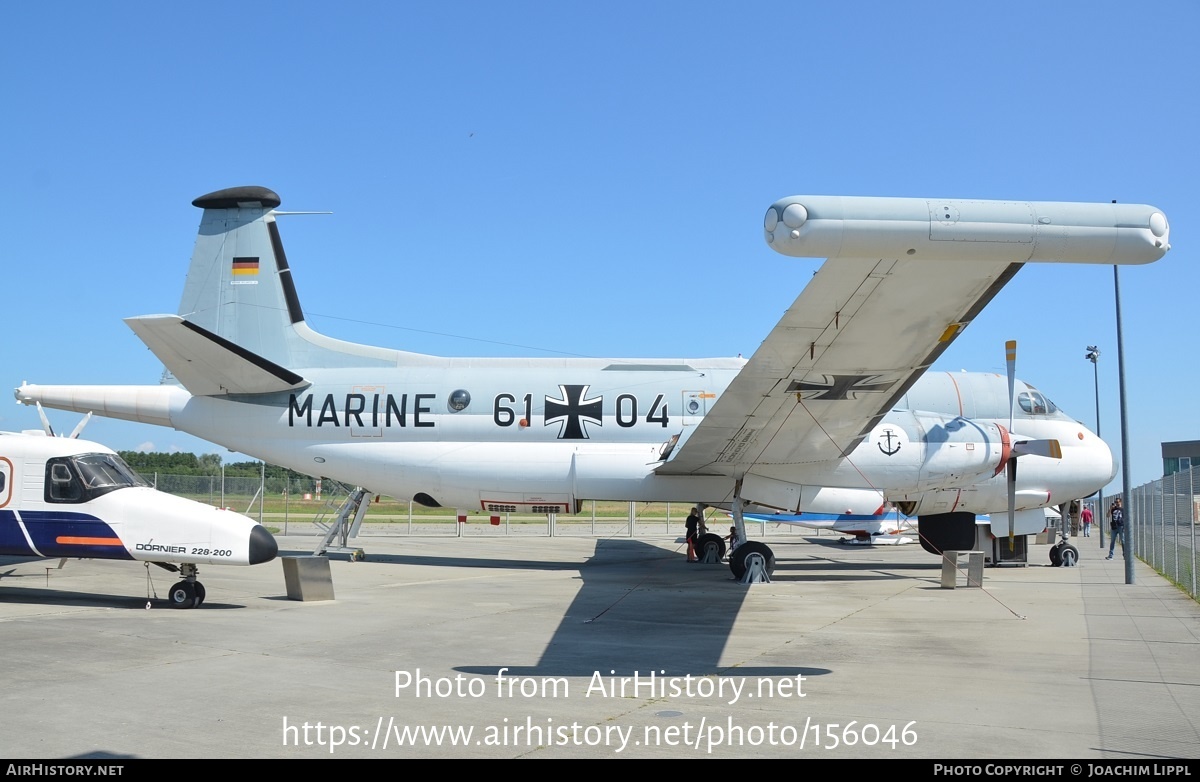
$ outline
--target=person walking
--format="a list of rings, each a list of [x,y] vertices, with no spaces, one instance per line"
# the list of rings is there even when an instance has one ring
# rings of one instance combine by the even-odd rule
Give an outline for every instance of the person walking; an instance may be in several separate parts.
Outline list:
[[[1085,506],[1081,512],[1081,521],[1083,529],[1083,536],[1087,537],[1091,535],[1091,526],[1093,522],[1093,515],[1090,507]]]

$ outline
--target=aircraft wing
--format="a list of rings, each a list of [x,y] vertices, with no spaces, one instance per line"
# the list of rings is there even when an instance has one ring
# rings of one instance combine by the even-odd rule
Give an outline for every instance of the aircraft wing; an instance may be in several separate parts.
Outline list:
[[[125,322],[162,362],[170,373],[193,395],[204,396],[235,394],[258,394],[292,390],[309,385],[303,377],[176,315],[156,315],[127,318]]]
[[[849,453],[1024,263],[1149,263],[1169,250],[1167,221],[1160,211],[1146,205],[819,196],[792,196],[770,206],[764,224],[768,244],[783,255],[829,258],[691,434],[658,469],[659,474],[719,474],[740,477],[755,468],[821,461]]]
[[[672,459],[657,470],[662,474],[740,474],[759,464],[783,465],[824,460],[849,453],[892,407],[984,306],[1020,268],[1020,263],[963,261],[936,265],[905,259],[836,258],[824,264]]]

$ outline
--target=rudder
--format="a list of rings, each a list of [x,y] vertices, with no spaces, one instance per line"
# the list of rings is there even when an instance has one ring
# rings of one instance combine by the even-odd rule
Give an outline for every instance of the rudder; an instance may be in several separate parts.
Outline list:
[[[276,193],[264,187],[245,186],[220,190],[194,199],[193,205],[204,210],[178,312],[181,317],[254,353],[285,366],[291,364],[294,358],[288,344],[294,332],[291,327],[304,319],[286,261],[273,211],[282,201]]]

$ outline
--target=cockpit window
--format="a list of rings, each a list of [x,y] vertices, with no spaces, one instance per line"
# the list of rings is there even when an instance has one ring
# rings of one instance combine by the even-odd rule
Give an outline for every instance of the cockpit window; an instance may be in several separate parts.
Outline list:
[[[78,503],[85,502],[120,488],[147,485],[119,456],[99,453],[51,459],[47,463],[45,487],[45,501],[55,503]]]
[[[90,454],[73,458],[87,489],[105,488],[109,489],[148,485],[119,457],[113,454]]]
[[[1056,405],[1037,390],[1021,392],[1018,396],[1018,403],[1024,412],[1031,415],[1047,415],[1055,413],[1057,409]]]

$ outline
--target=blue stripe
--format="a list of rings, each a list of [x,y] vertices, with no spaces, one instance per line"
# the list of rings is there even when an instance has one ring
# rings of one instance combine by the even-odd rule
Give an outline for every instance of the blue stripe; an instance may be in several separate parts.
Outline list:
[[[29,547],[17,523],[16,516],[11,510],[0,510],[0,553],[5,555],[22,556],[33,556],[34,552]]]
[[[132,556],[120,545],[59,544],[56,540],[60,537],[105,538],[119,538],[111,526],[91,514],[68,511],[42,510],[21,511],[21,517],[38,553],[43,556],[132,560]],[[0,553],[21,556],[36,556],[35,552],[30,549],[18,525],[15,512],[10,511],[0,511]]]

